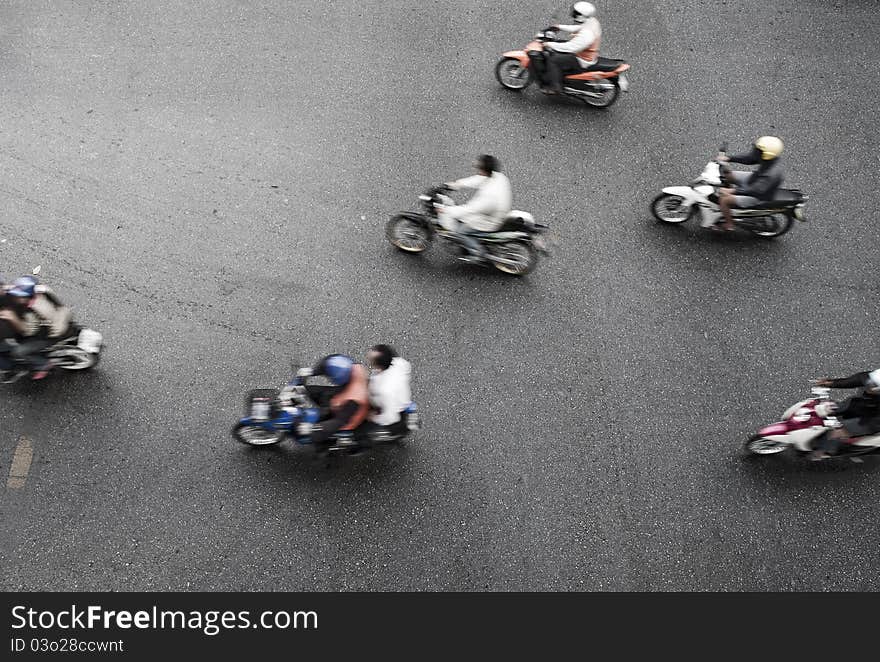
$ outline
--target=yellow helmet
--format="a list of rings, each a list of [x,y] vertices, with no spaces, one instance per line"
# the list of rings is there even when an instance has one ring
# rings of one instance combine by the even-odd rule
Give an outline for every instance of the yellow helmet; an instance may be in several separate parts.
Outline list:
[[[761,153],[762,160],[770,160],[778,157],[783,152],[784,146],[782,140],[774,136],[762,136],[755,141],[755,146]]]

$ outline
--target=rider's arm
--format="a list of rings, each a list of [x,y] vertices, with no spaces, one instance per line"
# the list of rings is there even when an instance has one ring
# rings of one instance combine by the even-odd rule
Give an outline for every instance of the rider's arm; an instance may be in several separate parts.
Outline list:
[[[750,152],[745,154],[735,155],[728,155],[727,158],[728,161],[745,165],[754,165],[760,163],[761,159],[756,153]]]
[[[463,178],[447,183],[448,187],[454,190],[467,189],[476,189],[482,185],[486,178],[484,175],[474,175]]]
[[[65,306],[50,288],[41,285],[37,287],[37,292],[41,294],[47,298],[54,306],[59,307]]]
[[[828,384],[829,387],[838,389],[855,388],[859,388],[863,387],[868,379],[870,373],[866,371],[867,372],[860,372],[845,378],[829,379]]]
[[[595,42],[596,36],[591,28],[583,26],[568,41],[562,42],[549,42],[544,45],[557,52],[564,53],[577,53],[583,50]]]

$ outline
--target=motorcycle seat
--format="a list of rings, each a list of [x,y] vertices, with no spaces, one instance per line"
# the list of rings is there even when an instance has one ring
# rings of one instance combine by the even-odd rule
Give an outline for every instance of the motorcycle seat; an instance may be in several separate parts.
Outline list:
[[[474,237],[487,236],[502,232],[518,232],[516,231],[530,232],[534,231],[534,219],[531,213],[514,210],[507,215],[501,225],[496,229],[492,231],[471,233]]]
[[[771,200],[763,201],[754,207],[759,208],[768,208],[782,206],[792,206],[803,202],[803,196],[802,192],[796,189],[777,189]]]
[[[615,71],[620,65],[625,64],[624,60],[599,57],[597,62],[583,69],[584,72],[596,71],[607,72]]]

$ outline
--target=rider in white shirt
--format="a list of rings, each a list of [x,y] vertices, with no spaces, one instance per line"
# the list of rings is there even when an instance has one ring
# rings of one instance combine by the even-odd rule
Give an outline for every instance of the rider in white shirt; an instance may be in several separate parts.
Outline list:
[[[497,159],[490,155],[480,155],[475,166],[479,174],[446,183],[452,190],[473,189],[477,192],[465,204],[449,206],[437,206],[438,218],[445,229],[459,234],[463,243],[472,252],[473,256],[462,256],[465,261],[482,261],[485,257],[485,251],[479,242],[469,235],[475,232],[491,232],[499,228],[512,207],[512,194],[509,180],[500,170],[500,165]]]
[[[541,89],[548,93],[562,93],[564,76],[578,73],[597,62],[602,32],[600,23],[595,17],[596,9],[590,2],[576,2],[572,8],[572,17],[576,24],[555,26],[561,30],[572,33],[572,37],[566,42],[547,42],[545,48],[552,52],[546,62],[548,87]]]

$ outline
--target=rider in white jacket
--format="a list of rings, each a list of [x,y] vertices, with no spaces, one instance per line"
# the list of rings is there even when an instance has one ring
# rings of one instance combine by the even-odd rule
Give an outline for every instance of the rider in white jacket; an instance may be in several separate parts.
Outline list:
[[[478,171],[477,175],[460,179],[446,184],[452,190],[475,189],[475,193],[467,203],[459,205],[437,207],[439,221],[449,232],[457,232],[461,237],[462,242],[472,251],[474,257],[461,259],[481,261],[485,256],[485,251],[479,242],[468,235],[474,232],[491,232],[500,227],[512,207],[512,194],[509,180],[500,170],[500,165],[497,159],[490,155],[480,155],[475,166]]]
[[[561,30],[572,33],[572,37],[566,42],[549,42],[544,45],[546,49],[553,52],[546,62],[549,88],[543,88],[546,93],[562,93],[563,80],[565,75],[578,73],[597,62],[602,32],[600,23],[595,17],[596,8],[590,2],[576,2],[572,8],[572,14],[575,24],[556,26]]]

